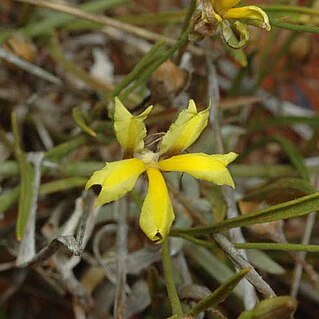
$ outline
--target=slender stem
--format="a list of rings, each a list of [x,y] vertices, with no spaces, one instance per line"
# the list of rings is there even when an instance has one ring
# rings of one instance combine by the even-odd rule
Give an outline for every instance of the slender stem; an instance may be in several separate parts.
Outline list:
[[[313,15],[319,15],[319,10],[313,9],[314,8],[309,8],[302,6],[282,5],[261,5],[260,7],[266,11],[269,12],[283,11],[288,12],[286,11],[297,13],[301,13]]]
[[[188,29],[190,28],[191,19],[196,9],[197,1],[195,0],[191,0],[187,13],[184,19],[182,29],[182,33]],[[188,42],[188,41],[180,47],[177,55],[176,62],[178,64],[179,64],[181,60],[187,46]]]
[[[296,244],[278,243],[270,243],[266,242],[268,243],[235,243],[234,246],[239,249],[257,249],[262,250],[287,251],[291,251],[312,252],[319,252],[319,245]],[[310,215],[307,216],[311,216],[311,213]]]
[[[126,293],[125,289],[127,282],[127,267],[126,263],[127,257],[128,231],[127,218],[127,214],[128,210],[126,198],[122,198],[116,202],[115,207],[115,212],[118,216],[117,235],[117,271],[115,296],[114,309],[114,319],[122,319],[126,318],[127,309],[126,300]]]
[[[220,87],[217,72],[216,65],[210,56],[206,55],[206,62],[208,73],[208,93],[209,101],[211,98],[213,107],[211,108],[210,121],[213,125],[213,139],[217,153],[224,153],[225,150],[222,137],[221,130],[223,119],[220,103]],[[247,280],[243,280],[240,284],[241,295],[246,309],[252,309],[256,305],[257,299],[256,293],[254,288]],[[239,215],[235,197],[235,191],[230,188],[222,187],[222,193],[223,195],[228,207],[227,212],[227,216],[229,219],[238,217]],[[230,237],[237,242],[245,242],[245,239],[240,228],[234,228],[229,230]],[[238,252],[245,260],[249,260],[246,252],[243,250]],[[260,280],[256,273],[255,279]]]
[[[307,219],[305,228],[301,243],[303,243],[300,245],[306,248],[308,249],[304,249],[305,250],[299,253],[298,252],[298,257],[303,261],[305,261],[306,255],[306,251],[310,251],[312,250],[307,250],[309,249],[316,249],[317,247],[317,252],[319,251],[319,247],[316,245],[317,246],[308,245],[308,244],[310,240],[315,222],[316,216],[316,212],[313,212],[307,216]],[[290,294],[293,297],[297,297],[298,292],[300,285],[302,274],[303,268],[304,268],[303,264],[299,262],[299,264],[297,261],[293,274],[293,279]]]
[[[157,70],[167,59],[171,58],[176,51],[186,43],[187,43],[189,34],[190,34],[190,28],[188,28],[182,33],[174,45],[164,53],[158,57],[159,58],[147,68],[143,73],[139,75],[139,80],[137,81],[125,91],[121,97],[124,99],[125,98],[133,91],[139,86],[143,83],[145,83],[155,70]]]
[[[319,34],[319,29],[317,26],[305,25],[294,24],[292,23],[282,21],[278,19],[274,19],[272,20],[271,21],[271,25],[275,27],[286,29],[299,32],[306,32]]]
[[[162,244],[162,262],[164,274],[165,279],[167,288],[168,295],[171,305],[173,317],[174,315],[178,318],[181,318],[183,316],[183,312],[179,299],[176,288],[174,282],[174,278],[172,265],[170,256],[170,252],[168,239],[165,239]]]

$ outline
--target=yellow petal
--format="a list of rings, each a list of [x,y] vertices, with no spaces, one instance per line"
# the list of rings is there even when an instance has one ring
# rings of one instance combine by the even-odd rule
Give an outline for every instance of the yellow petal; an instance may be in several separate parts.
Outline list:
[[[241,0],[212,0],[213,2],[213,6],[217,12],[218,13],[222,14],[224,12],[237,5]]]
[[[97,171],[91,176],[86,185],[86,189],[88,189],[93,185],[101,185],[102,187],[101,191],[99,195],[96,200],[96,206],[100,206],[104,204],[118,199],[123,196],[133,188],[139,175],[145,171],[146,169],[144,162],[136,158],[109,163],[106,163],[106,166],[102,169]]]
[[[159,168],[164,171],[178,171],[188,173],[196,178],[215,183],[215,184],[220,185],[228,185],[234,188],[234,183],[230,174],[226,166],[231,162],[236,159],[237,156],[238,155],[232,152],[227,154],[221,155],[223,154],[210,155],[203,153],[184,154],[182,155],[174,156],[168,159],[161,160],[159,163]]]
[[[159,151],[160,155],[166,154],[167,155],[177,154],[182,151],[186,149],[195,142],[207,125],[208,120],[209,116],[209,108],[205,109],[204,111],[198,112],[194,101],[190,99],[188,108],[180,113],[176,121],[172,124],[167,132],[164,136],[159,146]]]
[[[243,6],[245,7],[235,8],[231,9],[226,12],[224,16],[225,19],[236,19],[245,20],[246,23],[254,25],[258,27],[263,28],[269,31],[271,28],[267,14],[260,8],[256,6]]]
[[[233,23],[232,25],[226,20],[224,20],[221,24],[221,35],[223,39],[226,43],[229,46],[234,49],[239,49],[246,45],[249,39],[250,34],[248,28],[246,24],[242,23],[238,20]]]
[[[149,185],[147,194],[143,204],[142,211],[140,217],[140,227],[150,240],[160,242],[168,235],[171,226],[174,219],[174,214],[172,204],[170,199],[165,181],[160,171],[154,168],[149,168],[147,171],[149,181]]]
[[[144,147],[144,139],[146,135],[146,128],[144,122],[147,117],[152,110],[152,106],[149,106],[144,112],[137,116],[133,116],[125,107],[118,98],[115,98],[114,126],[116,136],[119,142],[127,155],[132,156],[134,152],[142,150]]]

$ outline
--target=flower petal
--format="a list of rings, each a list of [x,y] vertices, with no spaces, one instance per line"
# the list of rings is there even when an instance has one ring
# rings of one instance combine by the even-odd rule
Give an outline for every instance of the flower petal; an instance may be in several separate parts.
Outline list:
[[[176,121],[172,124],[167,132],[164,136],[159,146],[159,155],[164,155],[162,154],[169,155],[176,154],[186,149],[195,142],[207,125],[209,114],[209,108],[205,109],[204,111],[198,112],[194,101],[190,99],[188,108],[180,113]]]
[[[227,11],[224,16],[225,19],[237,19],[244,20],[243,22],[262,28],[266,29],[268,32],[271,28],[268,16],[262,9],[256,6],[243,6],[245,7],[234,8]]]
[[[144,147],[144,139],[146,135],[146,128],[144,122],[147,117],[151,111],[153,107],[149,106],[144,112],[137,116],[133,116],[125,107],[118,98],[115,98],[114,128],[116,136],[119,142],[123,148],[127,156],[132,156],[134,152],[142,150]]]
[[[234,188],[234,183],[230,174],[226,166],[231,162],[236,159],[237,156],[238,155],[232,152],[227,154],[221,155],[223,154],[210,155],[203,153],[184,154],[182,155],[174,156],[168,159],[161,160],[159,163],[159,168],[164,171],[178,171],[188,173],[196,178],[215,183],[215,184],[220,185],[228,185]]]
[[[213,0],[213,5],[218,14],[224,12],[237,5],[241,0]]]
[[[86,185],[86,189],[88,189],[92,186],[97,184],[102,186],[101,192],[97,198],[95,205],[100,206],[104,204],[118,199],[123,196],[133,188],[139,175],[145,171],[146,169],[144,162],[142,160],[135,158],[110,163],[106,163],[106,166],[102,169],[97,171],[91,176]]]
[[[246,45],[249,39],[250,35],[246,24],[242,23],[238,20],[231,25],[228,20],[224,20],[221,24],[221,34],[223,39],[227,45],[234,49],[239,49]]]
[[[154,168],[149,168],[147,171],[149,181],[149,185],[147,194],[143,204],[142,211],[140,217],[140,227],[150,240],[160,242],[168,235],[171,225],[174,219],[174,214],[172,204],[170,199],[165,181],[160,171]]]

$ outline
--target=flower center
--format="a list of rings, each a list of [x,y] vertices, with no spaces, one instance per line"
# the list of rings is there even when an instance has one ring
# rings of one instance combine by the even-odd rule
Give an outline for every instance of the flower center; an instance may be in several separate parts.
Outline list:
[[[136,154],[135,158],[136,157],[142,160],[148,168],[152,167],[154,168],[158,168],[158,164],[159,154],[146,149],[144,149],[142,153]]]

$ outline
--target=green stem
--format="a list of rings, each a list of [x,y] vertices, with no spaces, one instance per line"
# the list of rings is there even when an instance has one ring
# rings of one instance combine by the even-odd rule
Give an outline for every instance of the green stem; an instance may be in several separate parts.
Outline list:
[[[183,314],[183,312],[177,292],[174,282],[174,278],[173,271],[170,254],[169,244],[168,239],[165,239],[162,244],[162,262],[164,274],[165,279],[167,288],[168,296],[171,304],[172,312],[173,316],[176,316],[176,318],[182,318]]]
[[[317,26],[307,25],[298,24],[294,24],[287,22],[281,21],[278,19],[274,19],[270,21],[272,26],[293,31],[302,32],[306,32],[318,34],[319,33],[319,29]]]
[[[302,13],[312,15],[319,15],[319,10],[302,6],[281,5],[261,5],[259,6],[267,12],[267,13],[274,12],[287,12],[287,11],[295,13]]]
[[[168,50],[159,56],[158,57],[154,63],[150,64],[148,68],[144,70],[142,74],[139,75],[139,79],[121,95],[122,99],[124,99],[129,96],[129,94],[142,84],[146,82],[157,69],[168,59],[172,57],[174,53],[188,41],[188,37],[190,33],[190,28],[187,28],[180,36],[174,45]]]
[[[319,245],[310,245],[296,244],[276,243],[235,243],[234,246],[239,249],[252,249],[269,250],[290,251],[298,251],[315,252],[319,253]]]
[[[134,81],[135,81],[150,61],[153,61],[156,56],[160,53],[163,48],[163,43],[160,41],[153,46],[150,50],[139,62],[134,68],[122,81],[115,89],[112,94],[113,98],[117,96],[127,87]]]
[[[197,1],[195,0],[191,0],[188,10],[183,22],[182,31],[181,33],[183,33],[188,29],[190,28],[191,19],[196,9],[197,5]],[[188,42],[188,41],[180,47],[177,55],[176,62],[178,64],[179,64],[181,60],[187,46]]]

